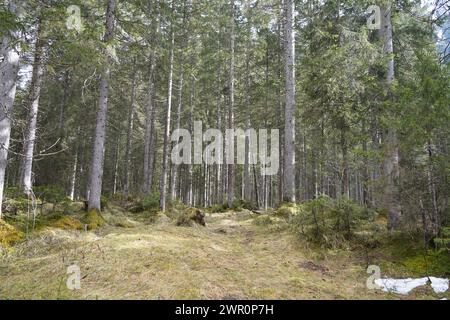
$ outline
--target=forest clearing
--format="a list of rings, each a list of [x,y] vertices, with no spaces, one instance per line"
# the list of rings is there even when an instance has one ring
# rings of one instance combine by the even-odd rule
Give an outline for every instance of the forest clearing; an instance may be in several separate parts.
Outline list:
[[[77,224],[61,223],[61,216],[48,219],[47,224],[8,254],[0,261],[0,299],[223,299],[227,300],[248,299],[435,299],[450,298],[450,292],[437,294],[428,286],[422,286],[405,295],[384,292],[367,288],[367,265],[380,265],[383,277],[391,276],[401,278],[429,275],[444,276],[450,273],[450,259],[446,256],[428,256],[416,252],[416,247],[411,248],[411,239],[383,240],[383,244],[371,249],[364,248],[359,241],[344,243],[339,248],[329,249],[315,245],[307,246],[292,230],[292,225],[275,212],[261,214],[242,209],[238,212],[206,213],[206,227],[195,223],[189,226],[177,226],[177,222],[160,213],[128,213],[119,207],[113,206],[103,214],[107,224],[94,232],[72,230]],[[66,284],[68,277],[67,268],[74,264],[79,266],[81,271],[81,289],[69,290]],[[73,220],[78,221],[79,214],[72,214]],[[423,266],[428,258],[428,270]],[[385,219],[377,219],[381,226]],[[389,243],[396,243],[395,247],[390,247]]]
[[[450,259],[450,0],[1,0],[0,9],[0,300],[38,299],[255,300],[449,299]]]

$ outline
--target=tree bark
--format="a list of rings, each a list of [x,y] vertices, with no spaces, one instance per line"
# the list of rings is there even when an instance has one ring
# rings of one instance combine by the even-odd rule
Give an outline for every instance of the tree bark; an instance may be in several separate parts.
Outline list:
[[[11,119],[12,111],[16,94],[17,78],[19,67],[19,47],[17,42],[19,37],[18,30],[13,30],[4,33],[1,45],[1,55],[3,56],[3,60],[0,64],[0,150],[0,220],[2,217],[2,207],[5,179],[5,175],[7,164],[10,141],[11,125]],[[8,9],[12,14],[17,15],[17,10],[15,1],[10,1]]]
[[[251,186],[250,163],[250,136],[246,137],[245,144],[245,155],[244,174],[243,178],[244,186],[243,198],[247,201],[251,201],[252,194],[251,193]],[[250,78],[249,61],[248,51],[247,53],[246,64],[246,92],[245,96],[246,110],[246,127],[247,131],[251,127],[250,112],[251,107],[250,104],[250,86],[251,82]]]
[[[285,130],[284,135],[285,139],[284,148],[284,191],[283,200],[287,202],[296,202],[295,191],[295,46],[294,23],[294,16],[295,6],[293,0],[286,0],[285,7],[285,81],[286,91],[285,95],[286,99],[285,104]]]
[[[229,97],[230,101],[228,107],[228,129],[234,129],[234,111],[235,77],[235,4],[234,0],[231,0],[231,23],[230,46],[230,60]],[[235,197],[235,164],[228,164],[227,199],[227,204],[230,209],[233,205]],[[233,154],[228,156],[234,158],[234,150],[230,150]]]
[[[178,103],[177,111],[176,128],[177,130],[180,129],[181,115],[182,110],[183,106],[183,98],[184,76],[184,51],[186,44],[189,44],[189,32],[184,34],[183,39],[184,39],[181,47],[180,68],[181,69],[180,74],[179,82]],[[177,188],[176,190],[178,175],[178,165],[172,163],[171,188],[171,198],[176,200],[177,196]],[[186,2],[184,6],[184,10],[183,25],[186,26],[189,22],[190,12],[191,0],[188,0],[186,5]]]
[[[132,146],[132,141],[134,124],[135,108],[136,84],[136,70],[133,70],[132,83],[131,97],[129,114],[128,118],[127,141],[126,151],[125,168],[125,176],[124,195],[127,200],[129,195],[130,189],[130,173]]]
[[[171,37],[170,47],[169,68],[168,84],[167,105],[166,111],[167,112],[164,135],[163,156],[162,170],[162,174],[160,182],[160,208],[162,212],[166,210],[167,180],[168,172],[168,161],[169,145],[171,121],[172,98],[173,80],[173,73],[174,51],[174,37],[173,22],[170,28],[172,28],[170,37]],[[172,11],[174,5],[172,2]]]
[[[400,176],[398,143],[397,134],[395,128],[389,127],[387,130],[385,140],[385,155],[383,167],[384,179],[384,199],[383,204],[388,214],[388,226],[390,230],[397,230],[401,214],[398,185]],[[386,76],[386,84],[388,91],[389,99],[392,99],[391,86],[394,80],[395,75],[394,70],[393,41],[391,14],[391,6],[381,8],[382,22],[380,32],[380,36],[384,45],[384,54],[388,57]]]
[[[153,47],[151,50],[150,59],[150,70],[148,92],[148,97],[145,114],[146,114],[144,145],[144,164],[143,173],[144,177],[143,190],[144,195],[149,195],[151,190],[152,178],[152,158],[154,158],[153,145],[154,125],[155,105],[154,106],[155,85],[156,52],[155,47],[156,43],[153,39],[157,36],[159,29],[159,18],[160,12],[158,3],[155,3],[155,11],[157,11],[154,23],[154,30],[152,33],[152,39],[151,43]]]
[[[99,91],[98,110],[93,153],[89,183],[89,191],[88,210],[92,209],[101,210],[101,206],[100,199],[101,199],[104,161],[104,147],[106,135],[106,127],[108,104],[111,59],[106,52],[106,64],[102,73],[99,86]],[[116,4],[116,0],[109,0],[106,13],[106,29],[103,42],[107,43],[113,39],[114,35],[115,10]]]
[[[47,45],[44,39],[42,39],[42,24],[39,18],[37,29],[37,34],[33,66],[33,71],[28,100],[28,110],[29,114],[28,116],[26,136],[24,143],[24,156],[22,166],[22,180],[21,185],[24,192],[28,195],[32,190],[32,169],[37,127],[37,120],[40,96],[42,85],[45,65],[44,65],[46,46]]]

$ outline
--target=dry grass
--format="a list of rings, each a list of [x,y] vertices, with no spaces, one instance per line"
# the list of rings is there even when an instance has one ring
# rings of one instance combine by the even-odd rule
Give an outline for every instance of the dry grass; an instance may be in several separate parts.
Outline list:
[[[367,290],[365,286],[367,275],[361,258],[349,252],[323,252],[319,254],[302,246],[282,224],[266,226],[253,223],[253,217],[249,212],[239,213],[211,214],[207,215],[207,226],[194,228],[178,227],[173,224],[157,224],[149,225],[133,222],[134,228],[121,228],[110,225],[102,228],[97,233],[57,230],[46,230],[16,247],[14,252],[0,261],[0,299],[186,299],[372,299],[399,298],[384,293]],[[71,291],[66,288],[66,267],[75,263],[79,265],[82,273],[81,290]]]

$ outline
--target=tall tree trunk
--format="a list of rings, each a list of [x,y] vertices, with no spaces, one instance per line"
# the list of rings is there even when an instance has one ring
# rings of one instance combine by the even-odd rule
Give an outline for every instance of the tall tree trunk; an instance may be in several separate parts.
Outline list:
[[[167,101],[167,106],[166,110],[167,112],[164,135],[163,155],[162,172],[160,183],[160,208],[162,212],[166,210],[167,179],[168,173],[168,162],[169,144],[171,124],[172,95],[173,83],[173,74],[174,52],[174,27],[172,22],[171,28],[171,32],[169,66],[168,86]],[[172,11],[175,4],[172,1]]]
[[[64,138],[65,123],[67,104],[69,96],[70,79],[70,75],[69,71],[65,71],[62,77],[63,94],[62,96],[60,108],[60,112],[58,129],[59,133],[59,138],[62,139]]]
[[[134,125],[135,107],[136,85],[136,70],[133,70],[132,83],[131,97],[129,114],[128,118],[127,141],[126,151],[125,168],[125,177],[124,194],[126,199],[128,198],[130,190],[130,173],[132,146],[133,129]]]
[[[44,39],[42,39],[42,24],[39,18],[37,30],[36,44],[34,56],[33,71],[28,100],[28,113],[29,111],[27,126],[26,136],[24,144],[24,156],[22,166],[22,180],[21,185],[24,192],[28,194],[32,191],[32,169],[37,127],[37,119],[41,89],[44,75],[46,43]]]
[[[349,171],[348,150],[347,140],[346,137],[346,127],[344,123],[344,120],[342,120],[343,124],[342,128],[340,128],[340,136],[341,134],[340,140],[342,155],[342,195],[349,198],[350,196],[350,190]]]
[[[158,33],[159,29],[159,17],[160,13],[159,9],[159,5],[155,0],[155,7],[156,17],[154,22],[154,30],[152,34],[152,41],[153,48],[151,49],[150,60],[150,69],[148,93],[148,99],[146,105],[145,113],[146,117],[145,121],[144,154],[143,173],[144,177],[143,190],[144,195],[149,195],[151,190],[152,176],[151,177],[152,159],[154,157],[153,146],[152,142],[154,133],[155,109],[154,101],[155,89],[155,80],[156,58],[156,51],[155,49],[156,41],[154,40]]]
[[[73,160],[73,164],[72,169],[70,183],[70,193],[69,197],[71,201],[74,201],[75,197],[76,182],[78,167],[78,150],[76,150]]]
[[[223,166],[222,162],[223,158],[223,153],[218,153],[219,160],[217,166],[216,178],[217,190],[217,195],[215,200],[217,204],[218,203],[223,204],[223,183],[222,176]],[[221,100],[221,92],[220,88],[221,84],[221,75],[220,68],[219,66],[217,73],[216,99],[216,105],[217,119],[216,121],[218,130],[222,131],[222,123]],[[221,50],[220,45],[220,41],[218,41],[218,52],[222,51]]]
[[[369,192],[369,160],[368,156],[367,135],[366,122],[364,118],[362,121],[362,131],[363,135],[364,135],[362,144],[363,156],[363,161],[364,165],[362,175],[362,203],[365,207],[369,207],[370,205]]]
[[[2,207],[5,179],[5,174],[7,165],[8,153],[10,141],[12,110],[16,94],[17,77],[19,68],[19,46],[17,42],[19,35],[17,29],[4,33],[1,45],[1,55],[3,56],[3,60],[0,64],[0,150],[0,220],[2,217]],[[15,1],[10,1],[8,8],[9,12],[17,16],[17,10]]]
[[[183,104],[183,98],[184,76],[184,52],[186,44],[190,45],[189,44],[189,32],[186,32],[183,37],[183,42],[181,46],[180,59],[180,76],[179,81],[178,104],[177,110],[176,129],[180,129],[181,115]],[[178,164],[172,164],[171,187],[171,198],[176,200],[177,196],[176,190],[178,175]],[[190,12],[191,0],[188,0],[184,5],[184,10],[183,25],[186,26],[189,22]]]
[[[251,183],[250,160],[250,136],[246,137],[245,144],[245,155],[244,174],[243,178],[244,186],[243,198],[247,201],[251,201],[252,196],[251,193]],[[251,82],[250,78],[249,61],[249,55],[247,51],[246,64],[246,92],[245,96],[246,112],[246,127],[247,131],[251,127],[250,112],[251,107],[250,104],[250,86]]]
[[[78,142],[74,142],[76,143],[75,149],[75,153],[73,157],[73,163],[72,170],[70,178],[70,186],[69,197],[71,201],[74,201],[76,194],[77,176],[79,165],[78,167],[80,149],[80,145]],[[81,128],[82,127],[78,126],[77,131],[77,137],[81,137]]]
[[[284,191],[283,200],[287,202],[295,202],[296,199],[295,194],[295,108],[295,46],[294,23],[294,13],[295,9],[294,0],[286,0],[285,7],[285,83],[286,88],[285,115],[285,130],[284,135],[285,139],[284,148]]]
[[[230,59],[229,98],[230,99],[228,109],[228,129],[234,129],[234,111],[235,77],[235,4],[234,0],[231,0],[231,23],[230,46]],[[233,205],[235,194],[235,164],[228,164],[227,199],[227,204],[230,209]],[[232,155],[228,155],[229,158],[234,158],[234,150],[230,150],[232,153]]]
[[[384,198],[383,205],[388,213],[388,226],[391,231],[398,227],[401,211],[398,186],[400,176],[398,142],[396,130],[390,126],[387,130],[385,140],[385,156],[383,168],[384,174]],[[391,14],[391,6],[381,8],[382,19],[382,23],[380,31],[380,36],[384,44],[384,54],[388,57],[386,76],[386,84],[388,91],[389,99],[392,99],[392,95],[391,86],[394,80],[395,75],[394,70],[393,41]]]
[[[101,199],[104,161],[104,147],[106,135],[106,128],[108,104],[109,86],[110,76],[111,58],[107,52],[105,55],[106,60],[106,64],[102,73],[99,86],[99,91],[98,110],[93,153],[89,183],[89,191],[88,210],[92,209],[101,210],[101,206],[100,199]],[[106,28],[103,42],[108,43],[113,39],[114,35],[115,12],[116,0],[109,0],[106,13]]]
[[[192,154],[188,166],[188,187],[187,191],[186,200],[189,206],[193,206],[194,204],[193,178],[193,171]],[[189,122],[190,132],[193,132],[194,128],[194,115],[193,115],[195,107],[195,79],[192,75],[191,77],[190,84],[190,113]]]
[[[441,222],[438,205],[437,190],[434,174],[433,149],[431,140],[428,140],[427,147],[428,151],[429,167],[427,171],[429,192],[431,198],[432,210],[431,219],[432,235],[434,238],[439,236],[441,226]]]
[[[112,195],[114,195],[117,193],[118,175],[119,154],[120,152],[120,134],[118,134],[115,144],[113,160],[113,166],[112,185]]]

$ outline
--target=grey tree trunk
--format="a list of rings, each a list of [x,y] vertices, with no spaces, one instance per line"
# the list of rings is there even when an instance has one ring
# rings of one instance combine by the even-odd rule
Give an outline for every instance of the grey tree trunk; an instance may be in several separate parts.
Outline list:
[[[156,17],[154,23],[154,30],[152,33],[152,42],[153,48],[151,49],[150,60],[150,71],[148,93],[148,98],[146,106],[145,135],[144,139],[145,144],[144,149],[144,164],[143,173],[144,177],[143,190],[144,195],[149,195],[151,190],[152,178],[152,159],[154,156],[153,148],[154,122],[155,107],[154,102],[155,88],[156,49],[154,48],[156,41],[154,40],[158,33],[159,29],[159,18],[160,12],[158,3],[155,4]]]
[[[385,140],[385,157],[383,166],[384,178],[384,196],[383,205],[388,213],[388,226],[390,230],[395,230],[398,226],[401,214],[401,208],[399,198],[398,182],[400,177],[399,162],[399,156],[397,134],[394,128],[390,127],[387,130]],[[382,20],[380,32],[380,36],[384,44],[384,53],[388,58],[386,76],[386,85],[388,88],[389,95],[391,98],[391,86],[395,76],[394,69],[393,40],[391,14],[391,7],[383,7],[381,10]]]
[[[5,174],[7,165],[8,153],[10,143],[11,121],[12,110],[16,94],[17,77],[19,68],[19,48],[18,41],[19,35],[17,30],[12,30],[4,34],[1,45],[1,55],[4,59],[0,64],[0,149],[0,220],[2,217],[2,207],[5,179]],[[15,1],[10,1],[8,9],[12,14],[16,15],[18,14]]]
[[[135,109],[136,83],[136,71],[134,69],[132,79],[132,88],[129,114],[128,118],[127,141],[126,151],[125,168],[125,177],[124,194],[126,199],[128,198],[130,190],[130,173],[132,144],[132,140],[134,124]]]
[[[76,182],[77,174],[78,168],[77,170],[78,162],[78,150],[77,150],[74,156],[70,182],[70,193],[69,197],[71,201],[74,201],[75,197]]]
[[[218,163],[216,167],[216,193],[215,202],[218,203],[222,203],[221,197],[223,196],[223,192],[222,175],[222,165],[223,153],[219,153],[218,155],[219,159]],[[217,129],[221,131],[222,131],[222,120],[221,103],[220,82],[220,69],[219,67],[217,79],[216,108],[216,113],[217,120],[216,118]]]
[[[252,193],[251,185],[250,164],[250,137],[247,137],[245,143],[245,158],[243,182],[244,185],[243,190],[243,198],[247,201],[251,201]],[[248,53],[247,52],[246,71],[246,91],[245,100],[247,112],[246,113],[246,129],[250,129],[251,125],[250,114],[251,105],[250,107],[250,88],[251,82],[250,78],[249,61]]]
[[[172,24],[170,49],[169,66],[168,86],[167,103],[167,113],[165,126],[164,137],[163,153],[162,174],[160,182],[160,208],[163,213],[166,209],[167,180],[168,172],[168,160],[169,146],[171,123],[172,95],[173,83],[173,73],[174,51],[174,35],[173,24]]]
[[[42,85],[45,65],[44,64],[46,47],[46,43],[42,38],[42,25],[39,20],[37,28],[37,34],[33,66],[33,71],[28,99],[28,108],[29,112],[27,124],[27,129],[24,144],[24,156],[22,164],[22,179],[21,186],[24,192],[28,195],[32,190],[32,171],[33,157],[35,146],[37,124],[37,120],[40,96]]]
[[[187,201],[188,205],[193,206],[194,204],[193,181],[193,172],[192,155],[190,161],[188,165],[188,186],[186,198],[186,203]],[[195,81],[194,77],[191,77],[190,92],[190,115],[189,122],[190,132],[193,132],[194,128],[194,117],[193,115],[195,107]]]
[[[104,160],[104,147],[106,135],[106,127],[108,104],[110,74],[111,58],[106,52],[106,64],[102,73],[99,86],[99,91],[98,110],[93,153],[89,182],[89,190],[88,210],[92,209],[101,210],[101,200]],[[103,40],[106,44],[113,39],[114,35],[115,12],[116,2],[115,0],[109,0],[106,13],[106,30]]]
[[[285,82],[286,89],[285,98],[285,130],[284,135],[285,139],[284,148],[284,191],[283,200],[287,202],[295,202],[296,199],[295,194],[295,46],[294,23],[294,14],[295,6],[293,0],[286,0],[285,3]]]
[[[179,94],[178,92],[179,98],[178,96],[179,102],[178,100],[177,115],[176,124],[175,126],[177,130],[180,129],[181,116],[182,106],[183,88],[184,82],[184,74],[182,70],[181,72],[179,82]],[[174,164],[172,164],[172,168],[171,183],[170,187],[171,199],[176,199],[177,197],[177,190],[176,190],[178,170],[178,165]],[[182,65],[181,68],[183,68]]]
[[[228,129],[234,129],[234,111],[235,71],[235,4],[234,0],[231,0],[231,23],[230,46],[230,53],[231,57],[230,59],[229,98],[230,99],[228,107]],[[233,205],[235,197],[235,164],[228,164],[227,199],[227,204],[230,209]],[[234,151],[235,150],[231,150],[233,154],[228,157],[234,157]]]

